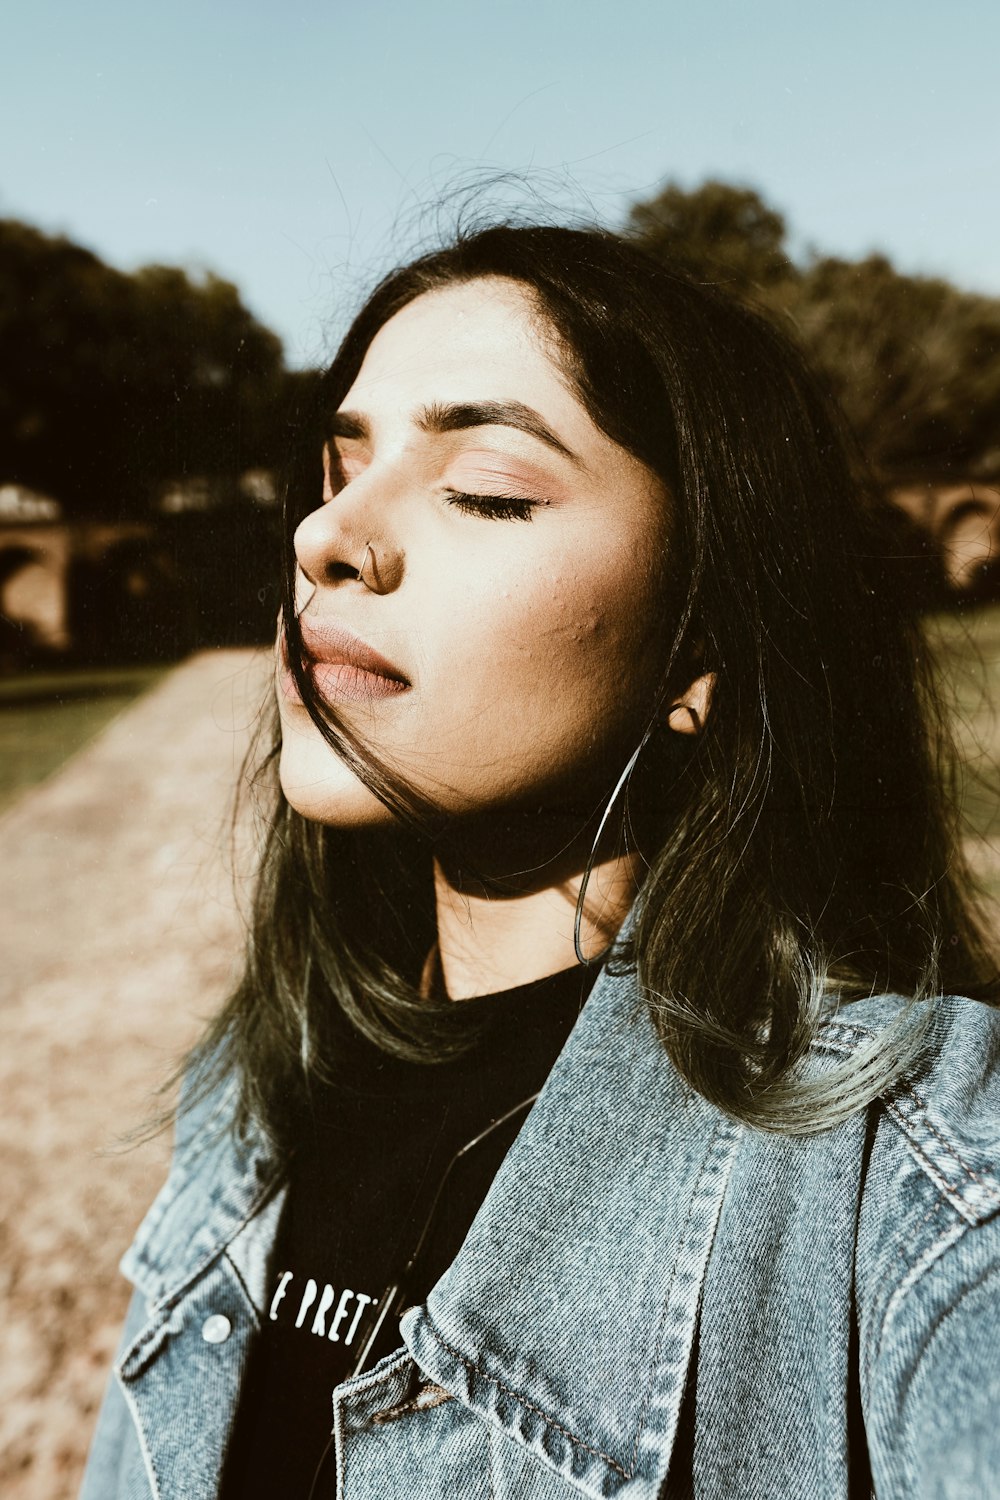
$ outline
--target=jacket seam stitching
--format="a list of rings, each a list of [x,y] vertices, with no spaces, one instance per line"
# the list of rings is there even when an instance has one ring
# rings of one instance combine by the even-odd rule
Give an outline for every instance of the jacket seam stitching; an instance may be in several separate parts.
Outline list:
[[[906,1092],[910,1094],[924,1113],[925,1118],[923,1122],[927,1128],[953,1157],[971,1180],[987,1191],[995,1198],[997,1189],[991,1184],[987,1182],[966,1163],[954,1145],[945,1139],[932,1123],[926,1103],[912,1086],[906,1086]]]
[[[430,1331],[441,1346],[456,1358],[468,1369],[498,1388],[541,1417],[546,1424],[559,1432],[571,1443],[604,1460],[625,1479],[632,1478],[632,1473],[628,1471],[610,1455],[570,1431],[527,1397],[497,1377],[489,1374],[475,1361],[469,1359],[445,1339],[431,1323]]]
[[[850,1047],[852,1041],[875,1038],[878,1034],[876,1029],[856,1023],[848,1023],[841,1021],[828,1021],[821,1024],[821,1028],[809,1045],[821,1048],[830,1046],[835,1050],[844,1050]]]
[[[899,1124],[911,1149],[940,1193],[945,1194],[949,1204],[959,1215],[966,1225],[976,1222],[974,1209],[961,1201],[961,1184],[951,1182],[927,1153],[915,1136],[904,1113],[896,1107],[894,1101],[890,1099],[884,1101],[885,1109]],[[997,1203],[997,1192],[991,1185],[976,1178],[973,1173],[968,1173],[969,1178],[987,1194],[993,1203]],[[948,1143],[944,1141],[946,1149]]]
[[[129,1383],[121,1379],[120,1369],[116,1369],[125,1402],[129,1410],[133,1428],[155,1500],[160,1500],[163,1492],[158,1471],[150,1448],[147,1442],[145,1430],[139,1418],[138,1407]]]
[[[910,1148],[940,1194],[944,1195],[950,1207],[958,1211],[951,1195],[958,1196],[958,1188],[948,1181],[907,1126],[908,1122],[905,1115],[895,1106],[893,1101],[889,1100],[883,1102],[887,1113],[895,1119],[902,1129]],[[962,1220],[967,1222],[963,1213]]]

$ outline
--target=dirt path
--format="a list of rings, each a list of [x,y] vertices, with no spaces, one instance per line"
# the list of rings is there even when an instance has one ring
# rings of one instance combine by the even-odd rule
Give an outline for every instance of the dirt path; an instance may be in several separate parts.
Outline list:
[[[0,908],[4,915],[4,954],[0,984],[0,1165],[3,1217],[0,1240],[0,1492],[9,1500],[62,1500],[75,1494],[128,1293],[116,1265],[165,1170],[167,1141],[108,1157],[118,1134],[144,1119],[152,1089],[224,993],[238,961],[241,935],[227,853],[229,800],[261,697],[263,668],[251,652],[203,653],[179,667],[51,779],[30,791],[0,819]]]

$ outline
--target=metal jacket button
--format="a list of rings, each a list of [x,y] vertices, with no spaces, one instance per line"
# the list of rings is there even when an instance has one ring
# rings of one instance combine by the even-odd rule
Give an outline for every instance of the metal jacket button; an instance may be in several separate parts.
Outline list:
[[[205,1341],[211,1344],[223,1343],[229,1336],[232,1326],[230,1321],[225,1315],[215,1314],[208,1317],[202,1326],[202,1336]]]

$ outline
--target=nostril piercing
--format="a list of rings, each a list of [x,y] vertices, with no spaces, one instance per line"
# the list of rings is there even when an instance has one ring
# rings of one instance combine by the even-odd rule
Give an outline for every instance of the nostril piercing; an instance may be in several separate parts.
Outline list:
[[[373,557],[373,552],[371,542],[366,542],[366,544],[361,564],[357,572],[356,577],[357,581],[364,581],[363,577],[365,566],[371,553]]]

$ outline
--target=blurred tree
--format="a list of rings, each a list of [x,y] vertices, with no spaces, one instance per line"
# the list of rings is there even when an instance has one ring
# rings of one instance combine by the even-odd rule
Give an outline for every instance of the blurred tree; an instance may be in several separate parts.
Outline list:
[[[217,478],[279,463],[282,457],[282,412],[288,400],[280,341],[244,308],[235,286],[210,274],[196,281],[179,269],[152,266],[130,276],[110,268],[90,252],[61,237],[50,237],[15,221],[0,221],[0,340],[5,356],[0,385],[0,478],[49,492],[62,502],[68,514],[133,515],[146,512],[163,481],[193,475]]]
[[[884,257],[875,255],[857,262],[823,258],[814,262],[800,280],[787,306],[800,340],[835,393],[876,468],[886,475],[969,476],[996,463],[1000,441],[1000,301],[959,291],[944,280],[903,275]]]
[[[689,192],[669,183],[653,199],[633,205],[623,231],[653,255],[723,283],[728,290],[770,312],[799,342],[840,402],[874,466],[886,478],[988,475],[1000,474],[1000,300],[963,292],[941,279],[902,275],[884,256],[874,255],[858,261],[812,257],[799,266],[787,254],[785,220],[751,189],[710,181]]]
[[[756,191],[710,179],[691,192],[669,183],[651,199],[632,205],[624,232],[655,256],[669,259],[695,273],[721,280],[733,292],[745,296],[796,279],[799,273],[786,252],[786,224],[781,214],[767,205]]]

